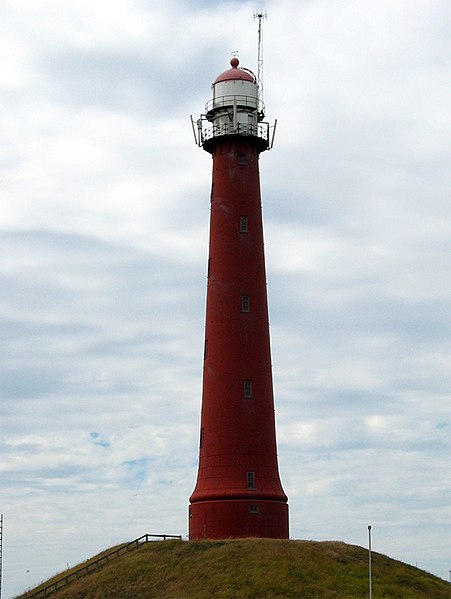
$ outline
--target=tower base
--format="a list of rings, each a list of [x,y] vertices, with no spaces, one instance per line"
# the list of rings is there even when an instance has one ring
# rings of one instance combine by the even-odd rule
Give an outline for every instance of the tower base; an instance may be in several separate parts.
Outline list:
[[[255,537],[289,539],[288,506],[285,502],[270,500],[250,499],[234,500],[216,500],[192,503],[189,509],[189,540],[212,539],[239,538]]]

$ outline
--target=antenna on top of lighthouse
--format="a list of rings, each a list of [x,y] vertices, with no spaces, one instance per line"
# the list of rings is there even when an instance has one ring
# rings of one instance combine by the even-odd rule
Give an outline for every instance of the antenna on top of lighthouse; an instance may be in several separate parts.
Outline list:
[[[254,14],[254,20],[258,18],[258,47],[257,70],[257,76],[258,98],[262,104],[263,101],[263,32],[262,21],[267,18],[267,11],[255,11]]]

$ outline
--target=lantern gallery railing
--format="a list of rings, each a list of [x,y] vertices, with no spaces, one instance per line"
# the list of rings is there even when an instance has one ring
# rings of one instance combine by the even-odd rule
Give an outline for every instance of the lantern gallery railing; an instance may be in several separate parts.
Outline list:
[[[235,127],[232,123],[225,123],[221,124],[216,124],[202,127],[202,143],[214,137],[229,135],[234,135],[253,136],[261,138],[267,142],[269,141],[269,123],[260,123],[256,126],[248,124],[237,123]]]
[[[232,123],[212,124],[203,116],[195,122],[192,116],[191,119],[195,141],[197,145],[202,146],[215,138],[227,136],[248,136],[257,137],[262,140],[266,147],[270,149],[273,147],[277,119],[272,127],[266,122],[258,123],[258,125],[239,123]]]

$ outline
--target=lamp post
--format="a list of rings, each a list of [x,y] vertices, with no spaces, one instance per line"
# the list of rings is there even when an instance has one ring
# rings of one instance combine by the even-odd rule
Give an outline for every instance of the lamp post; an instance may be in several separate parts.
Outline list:
[[[371,545],[371,525],[368,525],[368,546],[369,568],[369,599],[372,599],[372,566]]]

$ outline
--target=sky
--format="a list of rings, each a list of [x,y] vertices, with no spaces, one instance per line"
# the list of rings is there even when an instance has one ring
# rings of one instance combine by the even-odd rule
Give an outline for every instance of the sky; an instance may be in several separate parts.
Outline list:
[[[290,506],[290,536],[295,539],[334,540],[365,546],[371,523],[373,549],[446,578],[451,567],[450,247],[451,5],[445,0],[271,0],[258,4],[245,1],[155,0],[3,0],[0,5],[0,256],[0,512],[4,514],[3,597],[7,599],[110,546],[148,533],[187,534],[187,506],[197,471],[208,239],[211,156],[195,145],[189,115],[197,118],[210,98],[212,81],[228,67],[232,52],[238,51],[241,66],[257,70],[257,27],[253,12],[264,9],[264,97],[268,122],[278,121],[274,148],[260,157],[280,473]]]

